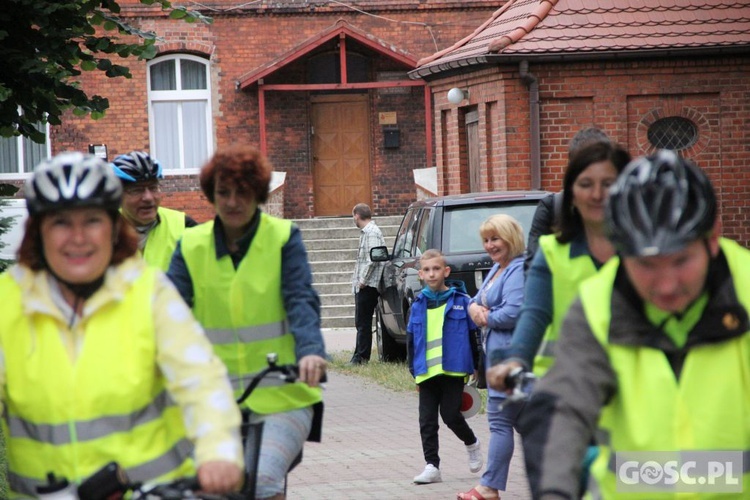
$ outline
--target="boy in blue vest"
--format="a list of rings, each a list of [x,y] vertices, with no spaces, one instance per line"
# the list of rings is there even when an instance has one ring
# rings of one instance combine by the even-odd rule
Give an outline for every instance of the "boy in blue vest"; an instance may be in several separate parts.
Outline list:
[[[470,374],[475,376],[479,350],[477,328],[468,313],[469,298],[461,281],[450,287],[445,283],[450,271],[441,252],[430,248],[420,258],[419,277],[426,285],[413,302],[407,332],[407,360],[410,371],[416,382],[419,395],[419,420],[423,451],[426,463],[425,470],[414,478],[414,484],[425,484],[441,482],[438,433],[438,414],[443,421],[466,446],[470,471],[475,473],[481,470],[483,463],[480,443],[460,411],[465,380]]]

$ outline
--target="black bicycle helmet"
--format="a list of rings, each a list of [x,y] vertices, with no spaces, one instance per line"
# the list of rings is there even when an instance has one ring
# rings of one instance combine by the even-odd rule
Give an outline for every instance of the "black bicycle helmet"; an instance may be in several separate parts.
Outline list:
[[[127,154],[120,155],[115,158],[111,164],[113,169],[117,176],[125,182],[138,182],[159,179],[163,178],[162,167],[158,160],[151,157],[148,153],[140,151],[134,151]]]
[[[706,237],[712,229],[716,220],[717,204],[715,193],[707,176],[699,167],[669,150],[662,150],[652,155],[634,160],[627,166],[610,189],[606,212],[606,217],[609,236],[619,254],[626,256],[649,256],[673,253],[682,249],[691,242]]]
[[[95,156],[76,152],[66,152],[41,162],[36,168],[30,180],[23,186],[28,211],[31,216],[65,208],[95,206],[110,211],[118,211],[122,196],[122,183],[105,161]]]

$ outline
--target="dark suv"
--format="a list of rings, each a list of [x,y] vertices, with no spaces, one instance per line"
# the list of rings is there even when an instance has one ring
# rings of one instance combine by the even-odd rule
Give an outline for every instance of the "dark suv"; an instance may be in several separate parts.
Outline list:
[[[405,359],[406,326],[412,301],[423,286],[418,277],[418,260],[421,253],[430,248],[442,250],[451,269],[450,279],[463,281],[469,294],[474,295],[493,263],[483,247],[478,228],[489,216],[499,213],[506,213],[516,218],[527,232],[530,227],[537,202],[548,193],[540,191],[507,191],[500,192],[474,193],[433,198],[417,201],[410,205],[401,223],[391,255],[384,246],[372,252],[373,260],[386,262],[382,279],[379,287],[380,297],[374,324],[379,358],[384,361],[396,361]]]

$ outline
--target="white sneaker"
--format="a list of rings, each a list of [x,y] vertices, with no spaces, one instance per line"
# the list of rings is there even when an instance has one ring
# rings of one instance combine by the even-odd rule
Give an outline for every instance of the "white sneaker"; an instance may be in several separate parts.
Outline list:
[[[425,467],[424,471],[418,475],[414,477],[413,482],[417,484],[426,484],[442,482],[440,470],[433,465],[428,463]]]
[[[478,472],[483,468],[484,462],[483,455],[481,449],[480,441],[478,439],[475,443],[471,445],[467,445],[466,448],[468,455],[468,459],[470,472],[474,473]]]

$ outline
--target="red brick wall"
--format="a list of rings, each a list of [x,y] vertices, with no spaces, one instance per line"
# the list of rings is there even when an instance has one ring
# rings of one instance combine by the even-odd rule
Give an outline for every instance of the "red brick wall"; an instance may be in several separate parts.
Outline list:
[[[213,17],[213,25],[166,20],[158,8],[144,6],[133,0],[124,0],[121,5],[132,4],[123,14],[142,29],[155,31],[163,39],[157,44],[161,53],[186,52],[208,58],[211,64],[214,146],[218,148],[237,142],[259,145],[258,97],[254,87],[239,92],[235,85],[241,76],[274,60],[343,19],[358,29],[384,41],[389,50],[407,53],[416,60],[449,46],[470,33],[498,7],[502,2],[431,0],[409,1],[377,0],[346,2],[376,16],[365,15],[335,3],[274,2],[274,7],[250,4],[243,9],[221,10],[238,5],[235,1],[213,1],[204,13]],[[371,172],[374,212],[378,215],[399,214],[417,197],[411,169],[426,167],[424,101],[422,88],[415,88],[405,95],[370,90],[371,116]],[[110,108],[103,119],[96,121],[67,114],[62,125],[51,132],[53,154],[65,150],[85,150],[89,143],[106,143],[110,157],[135,149],[150,150],[145,61],[116,61],[128,65],[133,75],[132,79],[108,79],[93,73],[83,73],[81,82],[86,90],[110,98]],[[277,170],[287,172],[284,201],[284,216],[292,218],[306,218],[314,215],[307,94],[300,92],[267,92],[267,154]],[[184,210],[200,221],[210,217],[210,209],[197,191],[196,175],[168,176],[164,205]],[[382,128],[377,121],[377,111],[397,111],[402,145],[397,149],[383,149]],[[393,61],[381,59],[373,53],[373,71],[392,71],[395,67]],[[302,71],[305,66],[292,64],[286,74]]]
[[[717,190],[724,233],[746,245],[750,244],[749,204],[750,200],[750,149],[746,148],[750,140],[750,98],[750,58],[717,57],[709,59],[685,59],[608,63],[603,62],[530,65],[530,70],[539,80],[541,143],[541,188],[554,191],[560,189],[567,158],[567,142],[581,127],[598,126],[608,133],[613,140],[622,144],[636,157],[652,150],[645,134],[649,125],[661,117],[680,116],[691,120],[698,127],[699,141],[682,153],[707,171]],[[477,71],[431,82],[435,104],[437,156],[440,193],[459,193],[462,171],[456,107],[446,101],[447,90],[455,86],[469,89],[470,99],[460,105],[466,108],[477,105],[480,112],[480,127],[484,126],[482,175],[487,179],[486,189],[527,189],[531,186],[529,143],[529,92],[520,80],[516,67],[507,66]]]

